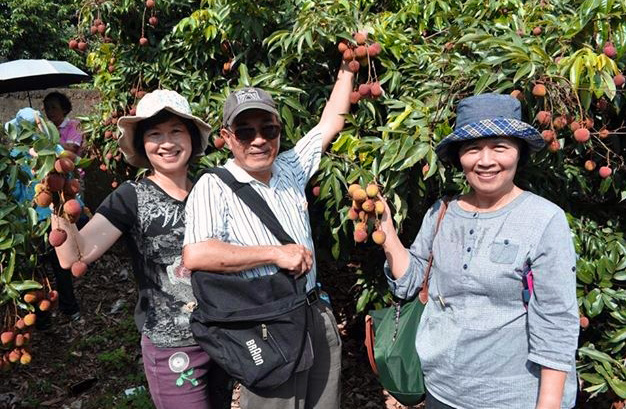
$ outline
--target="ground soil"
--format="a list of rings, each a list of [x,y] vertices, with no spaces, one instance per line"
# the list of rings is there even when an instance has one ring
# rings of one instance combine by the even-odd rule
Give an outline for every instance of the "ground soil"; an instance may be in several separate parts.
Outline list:
[[[143,386],[147,387],[142,366],[138,335],[131,317],[137,295],[129,261],[120,243],[90,266],[87,275],[75,281],[75,291],[81,304],[82,320],[73,323],[61,314],[56,314],[51,329],[33,332],[32,351],[33,361],[27,366],[17,366],[9,372],[0,374],[0,408],[69,408],[74,409],[99,408],[153,408],[148,395],[143,391],[130,396],[125,395],[126,390]],[[357,278],[349,268],[337,272],[332,263],[323,266],[327,278],[325,289],[331,294],[343,341],[342,396],[342,407],[347,409],[366,408],[382,408],[395,409],[404,408],[382,390],[370,369],[363,343],[362,316],[354,313],[354,296],[351,291]],[[234,390],[232,408],[239,408],[237,390]]]

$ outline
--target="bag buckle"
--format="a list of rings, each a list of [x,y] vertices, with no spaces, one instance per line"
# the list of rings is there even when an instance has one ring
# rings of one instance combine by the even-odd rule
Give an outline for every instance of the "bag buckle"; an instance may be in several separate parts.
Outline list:
[[[319,300],[319,296],[318,291],[315,287],[314,289],[309,292],[308,292],[306,297],[308,305],[312,305],[313,304]]]

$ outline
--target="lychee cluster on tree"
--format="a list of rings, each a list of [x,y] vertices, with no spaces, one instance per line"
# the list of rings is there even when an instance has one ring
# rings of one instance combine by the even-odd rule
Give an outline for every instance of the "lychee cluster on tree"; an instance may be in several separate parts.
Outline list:
[[[354,231],[353,238],[356,243],[363,243],[367,241],[371,230],[371,238],[374,243],[381,245],[385,242],[386,237],[381,228],[380,218],[386,207],[379,197],[380,191],[379,186],[375,183],[370,183],[364,187],[358,184],[351,184],[348,189],[348,194],[352,201],[352,205],[348,210],[347,217],[354,222]]]
[[[353,34],[353,41],[342,40],[338,45],[338,50],[342,55],[343,60],[348,64],[348,68],[357,75],[357,79],[354,90],[350,96],[350,102],[355,105],[360,100],[364,98],[376,99],[382,95],[383,90],[377,76],[373,59],[379,55],[382,49],[379,43],[370,41],[366,32],[359,31]],[[367,80],[359,85],[358,81],[358,75],[361,71],[361,67],[367,68]]]

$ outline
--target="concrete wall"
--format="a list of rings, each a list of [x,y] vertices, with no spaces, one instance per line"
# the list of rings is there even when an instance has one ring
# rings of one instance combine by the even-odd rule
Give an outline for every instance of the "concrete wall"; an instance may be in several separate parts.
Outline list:
[[[71,117],[93,113],[93,106],[99,102],[99,93],[93,90],[73,89],[57,89],[51,88],[51,89],[12,93],[0,94],[0,121],[2,124],[13,118],[17,111],[22,108],[29,106],[29,94],[32,108],[40,110],[43,115],[43,98],[49,93],[53,91],[58,91],[65,94],[72,101],[73,109],[69,116]]]

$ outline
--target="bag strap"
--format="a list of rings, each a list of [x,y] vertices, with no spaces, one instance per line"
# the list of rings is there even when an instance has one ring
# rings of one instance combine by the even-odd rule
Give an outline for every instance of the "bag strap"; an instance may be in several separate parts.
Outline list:
[[[282,244],[295,244],[295,242],[284,229],[267,203],[260,194],[256,191],[247,183],[243,183],[236,180],[229,170],[221,167],[212,167],[204,170],[198,177],[206,173],[212,173],[219,177],[224,183],[230,187],[233,191],[250,209],[254,213],[258,216],[261,221]]]
[[[425,305],[428,301],[428,292],[430,273],[433,261],[432,243],[427,266],[425,272],[423,280],[421,289],[419,292],[418,297],[421,303]],[[441,204],[437,219],[435,228],[435,232],[433,236],[433,242],[438,232],[440,225],[448,207],[449,197],[444,197]]]

